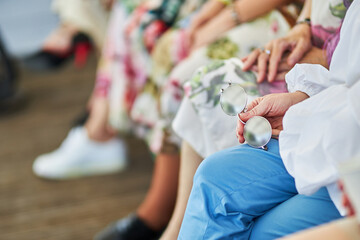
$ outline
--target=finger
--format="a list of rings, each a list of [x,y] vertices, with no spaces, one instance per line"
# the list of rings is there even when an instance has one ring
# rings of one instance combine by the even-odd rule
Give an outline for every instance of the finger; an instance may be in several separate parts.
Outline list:
[[[242,124],[241,121],[238,120],[237,123],[236,133],[239,143],[243,143],[245,140],[243,136],[244,126],[243,122]]]
[[[277,72],[281,72],[288,71],[294,66],[290,66],[287,62],[287,59],[282,58],[282,60],[280,61],[278,65]]]
[[[242,113],[238,116],[240,117],[242,121],[246,122],[247,121],[251,118],[255,116],[264,116],[266,114],[267,110],[265,106],[265,104],[259,104],[252,108],[251,110],[244,113]]]
[[[258,58],[258,65],[257,63],[258,69],[258,73],[257,82],[259,83],[263,82],[266,77],[267,69],[268,65],[269,55],[265,53],[261,53]]]
[[[251,103],[247,105],[246,110],[246,111],[250,111],[251,110],[262,101],[263,97],[259,97],[255,99],[251,102]]]
[[[308,44],[306,44],[304,39],[300,39],[291,53],[288,58],[288,63],[290,66],[294,66],[297,62],[299,62],[301,58],[302,58],[309,48]]]
[[[253,66],[257,59],[260,54],[260,50],[258,49],[257,49],[252,52],[246,57],[246,61],[244,63],[243,69],[244,71],[248,71],[249,70],[251,66]]]
[[[282,58],[283,53],[289,48],[289,44],[285,41],[280,39],[281,40],[276,40],[273,45],[273,46],[270,59],[269,62],[269,66],[268,81],[270,82],[274,81],[276,74],[278,70],[278,66]]]
[[[251,66],[250,70],[256,72],[258,72],[258,68],[257,65],[252,65],[254,66]]]
[[[286,72],[282,72],[278,73],[275,77],[275,80],[273,81],[285,81],[285,77],[287,73],[287,70]]]

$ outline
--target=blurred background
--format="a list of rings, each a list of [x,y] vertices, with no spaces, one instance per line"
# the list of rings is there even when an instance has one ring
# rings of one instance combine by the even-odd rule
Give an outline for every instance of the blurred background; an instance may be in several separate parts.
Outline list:
[[[38,65],[29,65],[28,59],[34,59],[44,46],[44,42],[48,37],[60,24],[59,16],[52,9],[52,0],[0,0],[0,45],[1,49],[0,62],[0,240],[23,239],[92,239],[95,233],[112,221],[133,211],[144,197],[150,181],[152,168],[151,156],[145,144],[140,140],[129,137],[125,140],[128,146],[128,160],[130,164],[127,171],[103,176],[96,176],[72,180],[61,181],[40,179],[33,174],[32,165],[36,156],[57,149],[75,122],[86,110],[86,106],[94,85],[96,67],[99,54],[96,50],[86,53],[86,62],[80,62],[80,67],[74,65],[74,57],[69,55],[59,64],[53,60],[49,66],[40,62]]]

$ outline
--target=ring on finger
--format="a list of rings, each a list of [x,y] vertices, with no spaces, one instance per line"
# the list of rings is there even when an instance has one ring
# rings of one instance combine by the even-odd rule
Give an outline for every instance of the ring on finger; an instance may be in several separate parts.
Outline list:
[[[268,55],[272,54],[270,53],[272,52],[268,49],[263,48],[265,47],[261,47],[259,48],[260,52],[262,52]]]

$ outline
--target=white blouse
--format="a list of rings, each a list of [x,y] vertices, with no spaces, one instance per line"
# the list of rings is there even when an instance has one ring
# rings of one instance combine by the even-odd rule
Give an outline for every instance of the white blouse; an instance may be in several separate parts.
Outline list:
[[[355,0],[352,4],[347,13],[342,26],[339,43],[334,53],[329,70],[318,65],[304,64],[298,64],[285,76],[289,92],[302,91],[308,94],[310,98],[290,108],[285,115],[283,122],[284,129],[280,134],[279,140],[280,146],[280,153],[287,170],[295,179],[297,189],[300,194],[312,194],[325,185],[334,203],[342,215],[345,215],[345,211],[341,204],[341,195],[336,183],[338,179],[337,165],[341,162],[346,161],[360,154],[360,41],[360,0]]]

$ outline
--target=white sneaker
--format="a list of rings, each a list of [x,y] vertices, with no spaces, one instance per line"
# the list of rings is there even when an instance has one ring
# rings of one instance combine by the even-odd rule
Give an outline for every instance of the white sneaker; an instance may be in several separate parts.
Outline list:
[[[105,142],[96,142],[89,139],[85,127],[78,127],[72,129],[59,148],[50,153],[41,155],[37,157],[33,164],[33,170],[36,175],[43,178],[54,179],[64,179],[77,178],[85,176],[109,174],[120,171],[126,168],[127,163],[126,158],[126,150],[123,142],[119,139],[115,138]]]

